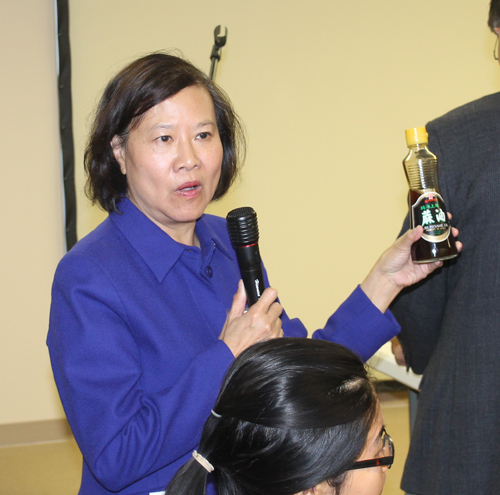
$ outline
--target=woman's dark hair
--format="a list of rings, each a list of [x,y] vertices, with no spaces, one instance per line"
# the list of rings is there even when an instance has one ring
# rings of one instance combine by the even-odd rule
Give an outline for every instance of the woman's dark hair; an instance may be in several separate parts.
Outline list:
[[[488,20],[488,27],[489,25],[491,31],[494,32],[494,28],[496,27],[500,27],[500,0],[491,0],[490,5]]]
[[[257,344],[244,351],[234,362],[225,378],[212,414],[205,423],[198,451],[214,468],[213,474],[219,495],[293,495],[327,480],[338,494],[347,471],[361,454],[377,410],[377,397],[362,362],[354,353],[340,345],[315,339],[283,338]],[[204,495],[208,471],[192,458],[180,470],[167,488],[166,495]]]
[[[93,203],[99,203],[103,209],[109,212],[118,211],[117,204],[127,191],[127,180],[113,154],[111,141],[116,134],[125,147],[130,131],[139,124],[142,116],[151,108],[190,86],[199,86],[207,90],[213,101],[218,129],[223,149],[222,172],[212,201],[221,198],[228,190],[236,177],[245,152],[245,141],[242,127],[228,97],[202,72],[187,61],[179,57],[164,53],[153,53],[134,61],[119,72],[108,84],[97,107],[95,116],[85,153],[84,164],[87,175],[86,192]]]

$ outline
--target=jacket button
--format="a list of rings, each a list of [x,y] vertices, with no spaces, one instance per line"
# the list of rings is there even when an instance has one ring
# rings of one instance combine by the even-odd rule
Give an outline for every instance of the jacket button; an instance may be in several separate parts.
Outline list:
[[[207,266],[205,270],[206,274],[209,278],[212,278],[213,274],[213,270],[211,266]]]

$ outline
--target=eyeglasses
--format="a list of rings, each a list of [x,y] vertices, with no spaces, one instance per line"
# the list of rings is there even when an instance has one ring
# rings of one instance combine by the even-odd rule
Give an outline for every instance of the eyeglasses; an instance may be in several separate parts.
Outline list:
[[[390,469],[394,461],[394,457],[395,453],[394,445],[392,439],[388,434],[384,428],[382,431],[382,437],[381,437],[383,445],[381,449],[384,455],[383,457],[372,459],[359,461],[355,462],[349,470],[353,470],[381,466],[386,466]]]
[[[499,36],[497,35],[493,52],[494,59],[498,61],[499,60],[498,53]]]

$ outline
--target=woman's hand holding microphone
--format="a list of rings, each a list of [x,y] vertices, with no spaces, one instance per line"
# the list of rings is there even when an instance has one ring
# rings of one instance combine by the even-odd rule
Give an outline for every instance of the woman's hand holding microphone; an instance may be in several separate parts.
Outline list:
[[[283,310],[282,306],[277,301],[278,294],[276,290],[270,287],[265,290],[259,300],[245,312],[247,299],[242,280],[240,280],[237,291],[233,299],[233,303],[219,338],[225,342],[235,357],[248,347],[256,343],[270,339],[283,337],[283,333],[280,316]]]

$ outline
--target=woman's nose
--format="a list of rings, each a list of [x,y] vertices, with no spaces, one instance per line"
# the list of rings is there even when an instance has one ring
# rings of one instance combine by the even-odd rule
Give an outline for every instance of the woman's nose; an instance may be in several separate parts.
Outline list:
[[[188,171],[199,166],[199,161],[194,145],[190,140],[186,139],[187,140],[181,139],[178,143],[177,150],[177,154],[174,166],[175,171],[188,170]]]

